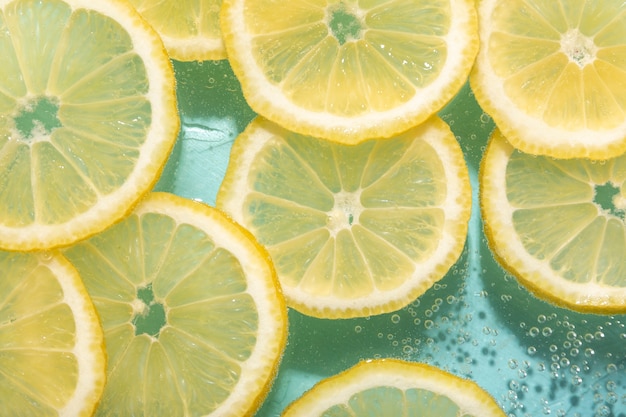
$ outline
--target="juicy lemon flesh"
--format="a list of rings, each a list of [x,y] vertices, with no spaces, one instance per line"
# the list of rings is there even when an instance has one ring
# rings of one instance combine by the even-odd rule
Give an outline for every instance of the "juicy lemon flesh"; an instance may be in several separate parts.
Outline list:
[[[282,5],[279,14],[273,1],[248,2],[243,17],[252,37],[252,49],[255,59],[268,80],[281,88],[285,95],[296,105],[315,112],[327,112],[345,117],[357,116],[369,112],[382,112],[407,102],[421,89],[430,84],[438,77],[447,57],[448,45],[444,38],[450,28],[450,3],[443,0],[430,0],[416,7],[413,1],[393,0],[381,5],[369,2],[335,1],[328,3],[297,0]]]
[[[419,416],[470,417],[475,416],[504,417],[504,413],[493,398],[479,386],[470,380],[466,380],[429,365],[394,359],[366,360],[336,375],[324,379],[289,405],[283,412],[282,417],[317,416],[324,417],[379,416]]]
[[[148,85],[142,61],[133,51],[133,45],[126,31],[115,21],[96,12],[83,9],[72,11],[69,5],[55,0],[39,3],[34,7],[27,0],[18,0],[6,6],[1,17],[4,29],[0,38],[0,47],[7,59],[3,65],[0,80],[0,110],[8,119],[0,136],[2,180],[0,184],[2,200],[20,203],[0,205],[0,213],[6,225],[18,227],[34,223],[55,224],[63,223],[92,207],[100,197],[118,189],[126,180],[134,167],[151,121],[151,106],[145,95]],[[20,118],[31,121],[26,129],[17,124]],[[53,120],[45,125],[46,117]],[[84,33],[93,34],[85,38]]]
[[[350,299],[363,298],[375,290],[382,291],[399,286],[415,268],[412,259],[420,260],[428,257],[437,247],[444,221],[442,205],[446,194],[445,171],[434,149],[424,142],[414,141],[412,137],[399,137],[393,141],[370,141],[351,147],[327,142],[291,133],[260,152],[258,162],[251,170],[249,181],[254,190],[245,201],[246,224],[251,224],[254,234],[270,251],[280,276],[285,278],[287,285],[304,289],[312,294]]]
[[[221,36],[218,19],[221,1],[189,0],[166,0],[157,2],[141,0],[131,0],[131,2],[139,11],[153,26],[159,33],[163,33],[170,37],[184,39],[197,36],[215,38]]]
[[[626,287],[626,264],[622,261],[626,256],[626,227],[625,218],[626,208],[623,185],[626,178],[626,155],[602,163],[579,159],[557,160],[547,157],[527,155],[515,150],[510,158],[506,171],[507,197],[514,208],[512,220],[515,229],[528,253],[539,260],[547,262],[552,270],[566,280],[577,283],[591,283],[609,287]]]
[[[466,233],[469,213],[469,185],[466,166],[457,143],[444,122],[436,118],[391,140],[371,140],[355,145],[345,145],[291,132],[263,118],[257,118],[235,142],[229,167],[217,197],[217,206],[229,213],[255,235],[270,252],[289,305],[306,314],[321,317],[355,317],[395,310],[420,295],[447,272],[458,256]]]
[[[258,303],[248,291],[247,278],[237,257],[219,245],[199,227],[176,220],[165,213],[133,213],[124,221],[87,241],[67,249],[66,254],[80,272],[102,319],[109,358],[108,381],[96,415],[206,415],[218,409],[230,395],[241,378],[243,365],[250,357],[258,338],[259,328]]]
[[[447,397],[442,395],[438,395],[428,390],[420,389],[414,389],[402,390],[394,387],[382,386],[362,391],[352,396],[347,404],[335,405],[322,413],[321,417],[334,417],[369,416],[374,417],[390,415],[399,416],[403,415],[414,416],[428,416],[432,415],[457,417],[455,416],[472,417],[467,414],[462,414],[458,405]]]
[[[221,59],[225,58],[219,22],[219,14],[221,6],[221,0],[162,0],[158,1],[138,0],[131,0],[132,4],[162,37],[170,55],[173,59],[184,60],[198,60]]]
[[[489,60],[497,76],[503,79],[505,93],[522,111],[545,121],[548,125],[568,130],[590,129],[598,131],[609,130],[622,125],[626,112],[626,49],[626,7],[622,1],[615,0],[599,3],[581,0],[545,2],[514,0],[499,3],[487,23],[493,25],[493,32],[489,39]]]
[[[23,415],[58,416],[60,411],[67,406],[81,384],[94,384],[81,378],[81,373],[90,373],[81,367],[96,367],[100,361],[104,372],[104,351],[100,339],[94,341],[94,349],[100,351],[100,356],[92,354],[81,362],[77,356],[82,353],[77,350],[77,332],[86,330],[101,335],[98,321],[95,315],[77,318],[74,314],[82,314],[77,308],[72,310],[67,301],[68,295],[60,283],[58,274],[65,272],[44,262],[36,255],[7,252],[0,252],[0,263],[3,268],[3,278],[0,284],[0,345],[2,352],[0,359],[0,415]],[[79,408],[80,413],[91,413],[99,397],[99,392],[84,399],[85,404]],[[88,323],[77,324],[77,320],[93,320]],[[84,300],[88,300],[87,293],[83,292]],[[103,372],[100,379],[105,380]]]

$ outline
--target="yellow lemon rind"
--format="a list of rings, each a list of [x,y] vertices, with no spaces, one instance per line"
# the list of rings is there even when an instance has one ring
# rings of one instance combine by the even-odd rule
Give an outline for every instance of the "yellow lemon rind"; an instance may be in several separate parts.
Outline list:
[[[322,380],[299,398],[293,401],[284,411],[281,417],[320,416],[329,408],[337,404],[346,404],[353,395],[371,388],[380,387],[394,387],[403,390],[418,388],[428,390],[438,395],[446,396],[458,405],[462,411],[460,415],[467,415],[489,417],[505,417],[504,413],[493,397],[477,384],[471,380],[460,377],[442,370],[431,365],[395,359],[388,358],[365,360],[340,373]]]
[[[393,289],[377,290],[361,297],[348,299],[332,295],[324,296],[313,294],[291,286],[279,275],[287,305],[307,315],[320,318],[348,318],[368,316],[394,311],[407,305],[428,290],[434,283],[443,278],[460,256],[464,247],[471,210],[471,190],[468,171],[461,148],[446,124],[436,116],[427,122],[409,131],[409,134],[424,140],[436,150],[448,177],[448,192],[443,206],[446,218],[441,240],[436,250],[431,256],[415,265],[413,273],[400,285]],[[254,164],[255,156],[274,137],[278,137],[290,133],[259,115],[236,140],[233,146],[229,165],[217,196],[216,206],[222,209],[255,234],[253,226],[247,223],[246,216],[243,212],[245,197],[251,189],[247,177],[249,168]]]
[[[371,138],[387,138],[406,130],[424,121],[441,109],[454,97],[466,81],[478,51],[477,24],[476,10],[473,0],[453,0],[451,6],[453,24],[450,32],[447,36],[448,50],[448,59],[437,79],[427,86],[417,90],[413,97],[402,104],[382,111],[371,110],[355,116],[345,116],[329,111],[319,112],[306,109],[297,105],[282,93],[281,86],[268,81],[251,54],[252,46],[251,38],[244,17],[245,0],[227,0],[223,2],[220,17],[222,34],[230,64],[241,84],[244,96],[252,109],[257,113],[290,130],[305,135],[323,138],[340,143],[349,144],[357,144]]]
[[[548,266],[549,260],[538,260],[527,252],[514,229],[511,218],[512,208],[506,197],[505,172],[509,157],[515,149],[496,128],[490,139],[480,167],[480,204],[486,238],[494,256],[500,265],[514,276],[532,293],[538,298],[558,306],[583,313],[608,314],[620,314],[626,312],[626,288],[611,287],[595,283],[577,283],[566,280]]]
[[[105,196],[101,196],[97,204],[86,211],[61,224],[43,224],[38,222],[22,227],[15,227],[0,225],[0,248],[4,250],[17,250],[21,251],[44,250],[71,245],[76,242],[94,235],[128,215],[144,195],[151,190],[158,180],[176,140],[180,125],[180,121],[178,115],[173,67],[159,36],[145,20],[126,1],[114,0],[104,3],[81,0],[63,0],[74,8],[86,8],[111,17],[128,30],[133,28],[131,36],[142,35],[133,39],[136,43],[135,52],[152,65],[146,65],[146,71],[150,85],[148,96],[152,105],[152,123],[142,148],[141,158],[126,182],[115,191]],[[4,0],[0,5],[2,7],[14,0]]]

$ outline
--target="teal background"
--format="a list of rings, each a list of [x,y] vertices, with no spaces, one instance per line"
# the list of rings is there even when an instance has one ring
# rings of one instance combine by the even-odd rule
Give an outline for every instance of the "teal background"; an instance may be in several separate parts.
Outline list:
[[[473,207],[468,236],[463,254],[446,276],[421,297],[399,311],[367,318],[344,320],[324,320],[307,317],[293,310],[288,311],[290,324],[288,344],[273,388],[256,416],[261,417],[279,416],[284,408],[322,378],[332,375],[368,358],[392,357],[431,364],[458,375],[472,379],[493,395],[508,416],[523,417],[553,416],[564,417],[626,416],[626,317],[582,314],[556,307],[537,299],[527,291],[495,261],[486,243],[479,211],[477,173],[481,158],[494,124],[476,103],[467,83],[451,103],[438,113],[452,129],[464,151],[473,187]],[[171,192],[212,205],[226,169],[233,140],[255,116],[243,97],[240,86],[227,61],[174,62],[179,108],[182,125],[178,140],[156,189]]]

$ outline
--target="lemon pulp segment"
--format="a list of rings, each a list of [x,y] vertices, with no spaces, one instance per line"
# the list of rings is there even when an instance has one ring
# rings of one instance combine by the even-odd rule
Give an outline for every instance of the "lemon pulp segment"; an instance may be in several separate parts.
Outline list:
[[[182,61],[200,61],[226,59],[226,52],[222,39],[219,21],[219,14],[221,7],[221,0],[130,0],[142,16],[151,24],[161,37],[171,58]]]
[[[104,388],[106,360],[102,330],[94,307],[75,269],[57,252],[31,254],[0,251],[0,264],[3,274],[0,284],[0,395],[0,414],[8,416],[28,415],[47,416],[91,416]]]
[[[271,254],[289,305],[307,314],[324,317],[364,316],[397,309],[411,301],[444,275],[460,254],[465,238],[471,203],[467,169],[459,146],[447,126],[437,118],[390,140],[373,140],[350,146],[304,136],[286,130],[262,118],[256,118],[235,142],[226,176],[218,193],[217,204],[252,232]]]
[[[166,193],[155,193],[148,196],[128,218],[104,232],[65,250],[66,255],[77,267],[102,319],[109,361],[107,383],[96,416],[122,415],[212,415],[229,416],[250,415],[263,400],[276,370],[286,339],[286,311],[269,258],[248,233],[215,209]]]
[[[576,310],[594,312],[622,312],[626,310],[626,264],[622,261],[626,255],[626,203],[624,185],[626,178],[626,155],[601,162],[584,159],[554,159],[549,157],[529,155],[514,149],[497,130],[488,147],[482,169],[482,204],[487,235],[497,256],[527,285],[541,297]]]
[[[513,145],[528,153],[544,154],[556,157],[585,157],[604,159],[616,156],[626,151],[626,59],[626,8],[622,1],[612,0],[600,3],[579,0],[550,2],[521,0],[507,1],[487,0],[481,2],[478,8],[482,44],[471,80],[481,107],[491,114],[502,132]]]
[[[336,375],[324,379],[289,405],[283,413],[282,417],[316,416],[333,417],[348,417],[353,416],[368,417],[399,416],[484,417],[504,417],[504,413],[493,398],[488,393],[475,383],[429,365],[394,359],[366,360]]]
[[[7,0],[0,2],[0,52],[4,59],[0,73],[0,225],[0,247],[7,249],[42,249],[69,244],[103,229],[124,215],[140,196],[155,183],[176,137],[178,126],[172,69],[158,37],[125,1],[91,2],[79,0]]]
[[[465,81],[477,51],[476,18],[473,2],[462,0],[430,0],[418,3],[402,0],[379,2],[334,1],[328,2],[296,0],[288,2],[237,0],[226,0],[222,7],[221,26],[230,62],[241,83],[244,94],[253,109],[265,117],[293,131],[346,143],[356,143],[373,137],[388,137],[414,126],[436,112],[455,95]]]

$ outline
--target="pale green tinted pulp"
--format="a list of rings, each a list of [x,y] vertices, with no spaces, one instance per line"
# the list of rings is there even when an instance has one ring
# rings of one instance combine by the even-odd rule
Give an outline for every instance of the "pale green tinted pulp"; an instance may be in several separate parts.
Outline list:
[[[99,235],[66,249],[64,253],[78,270],[101,318],[107,351],[107,382],[96,416],[138,415],[147,416],[193,416],[204,415],[220,406],[240,379],[241,363],[249,358],[256,341],[259,320],[253,298],[246,292],[247,282],[239,261],[228,251],[217,246],[205,232],[191,225],[178,222],[168,215],[157,213],[145,213],[132,215]],[[199,395],[200,390],[211,394]]]
[[[453,401],[447,397],[434,394],[430,391],[421,389],[411,389],[404,391],[394,387],[383,386],[362,391],[351,397],[347,404],[338,404],[325,411],[320,417],[352,417],[357,416],[361,417],[406,416],[414,417],[429,416],[460,416],[459,406]],[[461,415],[463,417],[473,417],[468,415]]]
[[[555,307],[535,298],[497,264],[487,246],[478,209],[477,169],[494,122],[477,105],[469,88],[465,86],[450,105],[440,112],[460,141],[470,168],[474,199],[467,243],[461,258],[445,277],[411,305],[396,312],[368,318],[332,321],[309,318],[290,309],[289,340],[274,387],[255,417],[276,417],[291,402],[321,379],[347,369],[361,359],[380,357],[394,357],[432,364],[458,375],[471,378],[493,395],[507,415],[517,417],[557,416],[562,417],[626,417],[626,316],[600,316],[578,313]],[[181,114],[183,125],[177,148],[158,187],[213,204],[228,158],[228,152],[233,139],[254,116],[246,103],[227,63],[222,62],[175,63]]]

